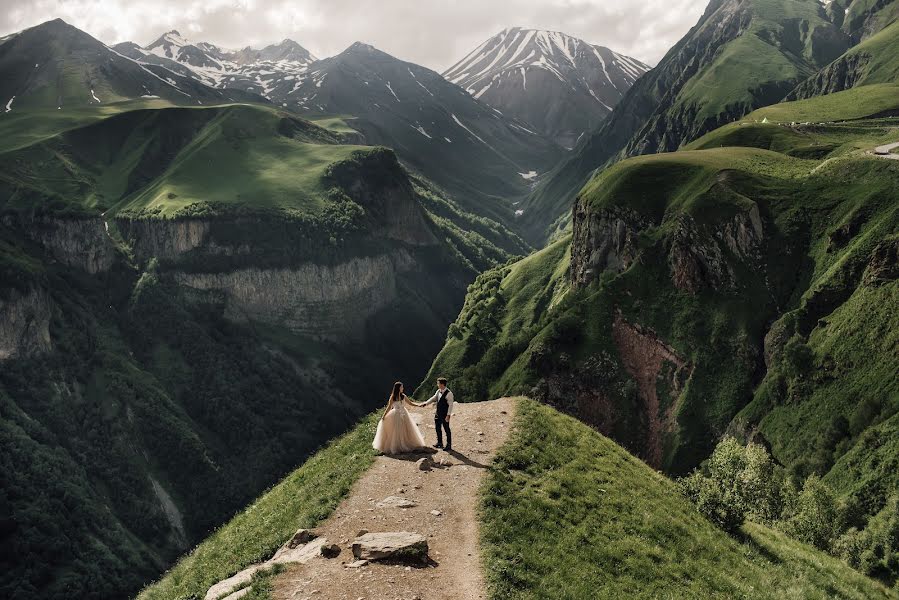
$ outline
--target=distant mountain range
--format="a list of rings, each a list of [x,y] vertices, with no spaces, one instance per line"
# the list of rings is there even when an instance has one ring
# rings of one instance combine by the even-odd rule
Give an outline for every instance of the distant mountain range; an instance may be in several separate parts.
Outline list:
[[[267,102],[261,96],[245,90],[233,89],[213,89],[182,69],[168,69],[165,64],[136,61],[61,20],[57,19],[6,37],[0,43],[0,94],[7,112],[22,107],[52,109],[104,104],[135,98],[161,98],[176,104],[208,104],[240,101]]]
[[[444,77],[467,90],[471,95],[501,110],[503,114],[521,119],[534,125],[537,130],[565,147],[571,147],[604,119],[638,78],[651,67],[640,61],[560,32],[514,27],[503,31],[487,40],[443,73]]]
[[[0,43],[0,69],[6,76],[0,84],[0,97],[11,111],[21,107],[58,108],[157,97],[175,104],[209,104],[225,102],[269,102],[311,118],[347,116],[347,125],[357,132],[352,141],[392,147],[406,164],[429,178],[474,213],[496,219],[515,229],[524,209],[520,205],[538,181],[564,157],[565,151],[598,127],[634,82],[649,68],[644,63],[558,32],[512,28],[494,36],[444,74],[401,60],[368,45],[357,42],[336,56],[320,59],[292,39],[261,48],[226,49],[207,42],[192,42],[173,29],[144,47],[129,41],[110,47],[58,19],[10,36]]]
[[[534,130],[534,126],[479,101],[431,70],[396,58],[359,41],[334,57],[318,59],[292,39],[260,49],[227,50],[205,42],[192,43],[173,30],[143,48],[130,42],[115,45],[114,50],[147,66],[162,67],[217,89],[259,94],[274,104],[313,118],[331,115],[350,115],[349,125],[361,134],[356,141],[392,147],[407,164],[425,174],[474,212],[512,224],[516,220],[515,204],[526,196],[538,174],[548,171],[564,155],[564,149]]]
[[[275,102],[286,99],[292,90],[293,83],[298,73],[302,73],[317,58],[295,41],[289,40],[260,49],[246,47],[240,50],[227,50],[205,42],[191,43],[174,30],[164,34],[146,47],[141,47],[132,42],[124,42],[113,47],[116,51],[143,63],[157,64],[179,73],[196,78],[207,85],[218,88],[243,90],[261,95]]]

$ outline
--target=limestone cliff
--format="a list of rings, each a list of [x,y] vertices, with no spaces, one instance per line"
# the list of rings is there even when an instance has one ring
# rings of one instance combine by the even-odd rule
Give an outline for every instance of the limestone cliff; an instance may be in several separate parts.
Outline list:
[[[2,218],[5,225],[23,232],[32,240],[42,245],[53,258],[66,265],[79,268],[91,274],[95,274],[107,271],[116,259],[116,248],[108,234],[108,227],[103,218],[99,216],[38,216],[33,218],[22,216],[7,215]]]
[[[334,266],[309,263],[289,268],[264,269],[252,268],[220,273],[197,273],[173,272],[175,281],[194,290],[220,295],[224,303],[226,317],[238,322],[255,321],[286,328],[293,333],[334,340],[344,337],[357,338],[363,336],[365,320],[392,303],[398,296],[397,276],[415,266],[414,260],[405,250],[394,253],[351,258]]]

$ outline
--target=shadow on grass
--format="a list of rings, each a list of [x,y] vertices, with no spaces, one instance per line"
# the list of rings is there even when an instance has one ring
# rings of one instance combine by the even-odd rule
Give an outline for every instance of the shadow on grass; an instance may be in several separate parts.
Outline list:
[[[738,542],[747,546],[769,561],[774,564],[781,564],[784,562],[782,558],[758,542],[750,535],[742,531],[739,531],[733,534],[733,538]]]

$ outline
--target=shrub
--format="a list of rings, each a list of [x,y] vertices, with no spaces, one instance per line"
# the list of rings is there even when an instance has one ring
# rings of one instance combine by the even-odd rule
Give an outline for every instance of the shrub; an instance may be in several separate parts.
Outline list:
[[[706,465],[707,474],[698,471],[679,481],[682,492],[695,503],[700,512],[725,531],[734,532],[740,527],[746,517],[765,523],[772,523],[779,516],[781,504],[779,478],[775,473],[775,466],[764,447],[754,444],[744,447],[735,438],[727,437],[718,444]]]
[[[837,536],[840,517],[836,500],[833,494],[817,475],[811,475],[806,480],[802,490],[797,499],[795,511],[784,523],[784,528],[787,533],[798,540],[808,543],[822,550],[830,550]]]
[[[788,376],[792,378],[802,378],[810,372],[814,364],[814,354],[811,348],[797,335],[791,338],[784,347],[783,354],[783,362],[785,371]]]

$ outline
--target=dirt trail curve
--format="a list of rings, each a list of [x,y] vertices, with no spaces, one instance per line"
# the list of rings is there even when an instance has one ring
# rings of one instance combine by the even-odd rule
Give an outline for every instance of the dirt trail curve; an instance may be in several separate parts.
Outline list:
[[[316,532],[341,546],[341,555],[333,559],[317,558],[305,564],[294,564],[275,579],[273,597],[277,600],[395,600],[455,600],[487,598],[479,553],[478,492],[494,454],[507,437],[513,416],[514,400],[505,398],[486,402],[457,404],[452,424],[454,452],[433,454],[434,461],[449,460],[452,465],[420,471],[415,462],[426,454],[397,457],[381,456],[354,486],[350,494]],[[354,561],[350,545],[358,532],[364,529],[373,533],[402,531],[418,533],[427,536],[431,565],[419,567],[375,562],[356,568],[345,566]],[[412,410],[429,444],[435,442],[432,408]],[[409,499],[417,504],[411,508],[377,507],[378,503],[391,496]]]
[[[895,148],[899,148],[899,142],[880,146],[874,149],[874,154],[879,157],[896,160],[899,160],[899,154],[892,154],[891,151]]]

